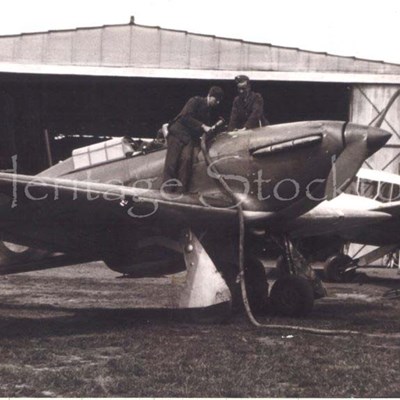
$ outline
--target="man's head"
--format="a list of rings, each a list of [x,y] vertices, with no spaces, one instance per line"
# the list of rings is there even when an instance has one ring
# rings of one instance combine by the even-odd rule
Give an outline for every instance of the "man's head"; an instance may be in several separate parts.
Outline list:
[[[239,75],[235,77],[235,83],[236,81],[238,91],[240,96],[242,96],[246,97],[250,91],[251,89],[250,80],[248,76],[244,75]]]
[[[216,106],[222,101],[224,94],[222,89],[218,86],[212,86],[209,91],[207,97],[208,103],[211,107],[215,107]]]

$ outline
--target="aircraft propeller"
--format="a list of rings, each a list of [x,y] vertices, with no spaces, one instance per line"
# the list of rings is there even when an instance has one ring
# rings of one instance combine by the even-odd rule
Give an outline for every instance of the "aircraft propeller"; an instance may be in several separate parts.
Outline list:
[[[371,126],[367,127],[351,123],[347,123],[343,135],[343,139],[345,147],[343,151],[336,160],[334,158],[332,169],[328,177],[325,192],[327,199],[330,200],[342,193],[345,188],[349,184],[351,179],[356,173],[362,165],[364,161],[378,149],[382,147],[390,138],[391,134],[380,128]],[[338,182],[344,182],[338,185]]]
[[[387,142],[389,138],[388,134],[382,134],[383,130],[379,129],[383,123],[388,112],[397,98],[400,96],[400,88],[392,96],[383,110],[377,114],[369,124],[367,128],[363,128],[354,124],[347,124],[344,136],[346,147],[344,151],[336,162],[336,166],[332,170],[327,182],[325,194],[329,200],[340,194],[335,186],[336,182],[341,182],[343,177],[337,175],[338,171],[342,174],[347,174],[351,171],[355,172],[359,169],[366,158],[373,153],[375,149]],[[361,141],[356,139],[361,135],[368,135]],[[337,163],[338,161],[346,165],[346,168],[340,168],[341,164]]]

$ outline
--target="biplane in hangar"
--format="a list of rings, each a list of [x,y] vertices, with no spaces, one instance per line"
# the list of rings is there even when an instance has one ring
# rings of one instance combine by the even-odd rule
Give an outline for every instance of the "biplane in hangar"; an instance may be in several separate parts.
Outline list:
[[[294,220],[289,222],[283,229],[290,232],[290,237],[303,256],[310,261],[325,261],[324,267],[326,278],[333,282],[347,282],[353,279],[357,268],[365,267],[387,255],[390,258],[400,245],[400,176],[389,172],[361,168],[345,191],[330,201],[326,200],[310,211]],[[361,247],[354,256],[350,256],[347,251],[349,243],[359,244]],[[279,268],[283,265],[284,261],[281,257],[278,261]]]

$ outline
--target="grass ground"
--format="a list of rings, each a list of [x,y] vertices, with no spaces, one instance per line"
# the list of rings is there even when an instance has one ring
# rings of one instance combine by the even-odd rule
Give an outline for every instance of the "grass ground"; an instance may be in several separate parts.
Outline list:
[[[351,284],[329,284],[330,296],[318,302],[308,319],[294,320],[274,318],[269,323],[294,324],[319,328],[348,329],[377,333],[393,333],[392,337],[326,336],[294,333],[290,331],[269,331],[252,327],[242,315],[234,316],[228,323],[216,325],[186,323],[181,312],[165,309],[177,299],[176,285],[170,285],[172,278],[132,280],[116,279],[117,275],[99,264],[88,265],[0,278],[0,397],[137,397],[351,397],[399,397],[398,364],[400,353],[400,301],[382,298],[382,294],[390,287],[400,286],[400,279],[395,271],[381,271],[360,275],[359,281]]]

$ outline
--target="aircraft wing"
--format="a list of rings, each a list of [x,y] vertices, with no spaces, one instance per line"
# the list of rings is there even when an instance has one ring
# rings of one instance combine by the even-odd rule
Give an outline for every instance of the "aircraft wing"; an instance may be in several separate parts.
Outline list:
[[[383,212],[387,213],[393,216],[399,216],[400,214],[400,201],[396,201],[396,202],[385,203],[375,208],[374,211]]]
[[[358,202],[357,196],[350,196],[346,195],[346,200],[350,200],[346,206],[340,205],[338,201],[335,205],[334,201],[326,201],[307,213],[290,222],[285,228],[289,232],[290,236],[298,238],[320,235],[339,234],[342,232],[369,226],[375,224],[393,220],[393,211],[400,212],[400,203],[395,206],[383,205],[380,207],[376,201],[366,202],[362,199]],[[354,199],[349,198],[354,197]]]
[[[84,246],[95,247],[101,245],[101,241],[110,236],[114,237],[122,232],[133,236],[135,230],[158,229],[172,230],[206,224],[212,221],[214,225],[235,223],[236,210],[231,208],[231,202],[218,199],[201,198],[197,195],[164,194],[160,191],[119,185],[56,178],[0,173],[0,230],[4,240],[57,251],[71,251]],[[267,220],[271,213],[262,213],[246,212],[246,218],[251,221]]]

